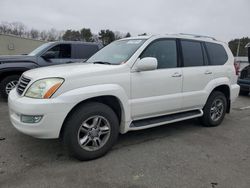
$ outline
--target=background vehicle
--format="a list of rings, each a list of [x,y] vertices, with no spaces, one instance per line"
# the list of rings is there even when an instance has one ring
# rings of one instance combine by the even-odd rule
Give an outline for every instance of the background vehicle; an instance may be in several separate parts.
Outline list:
[[[240,75],[238,79],[238,83],[240,86],[240,94],[243,95],[248,95],[250,91],[250,64],[249,66],[250,60],[250,42],[246,47],[248,51],[248,65],[245,65],[243,69],[241,70]]]
[[[96,53],[83,64],[48,67],[28,71],[23,74],[19,86],[10,92],[9,97],[10,119],[15,128],[24,133],[39,138],[63,138],[65,145],[73,156],[81,160],[90,160],[101,156],[108,152],[114,144],[119,134],[153,127],[193,118],[199,118],[203,125],[211,127],[220,125],[224,118],[225,114],[230,112],[231,103],[235,100],[239,93],[239,89],[233,55],[227,45],[212,38],[200,36],[174,35],[165,35],[163,36],[147,36],[122,39],[112,43]]]
[[[25,71],[35,68],[46,66],[77,62],[82,61],[87,59],[100,49],[101,47],[100,45],[95,43],[77,42],[65,42],[61,41],[59,42],[52,42],[46,43],[42,45],[27,55],[0,56],[0,93],[2,97],[6,98],[11,89],[15,87],[18,82],[20,75]]]

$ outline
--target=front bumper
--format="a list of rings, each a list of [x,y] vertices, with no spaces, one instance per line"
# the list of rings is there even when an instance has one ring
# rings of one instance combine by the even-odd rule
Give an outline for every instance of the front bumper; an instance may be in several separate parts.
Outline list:
[[[8,100],[10,118],[11,122],[16,129],[25,134],[38,138],[45,138],[47,139],[58,138],[60,133],[61,128],[66,117],[70,110],[73,108],[74,104],[68,103],[56,98],[50,99],[35,99],[24,97],[18,95],[15,89],[10,92]],[[21,122],[20,117],[21,114],[26,115],[42,115],[43,117],[40,122],[36,123],[25,123]]]

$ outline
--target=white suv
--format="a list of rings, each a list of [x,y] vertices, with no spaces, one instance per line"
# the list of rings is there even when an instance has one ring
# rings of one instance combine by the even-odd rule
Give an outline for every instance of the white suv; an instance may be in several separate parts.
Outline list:
[[[85,63],[80,63],[35,69],[25,72],[22,76],[16,89],[11,91],[9,97],[9,103],[10,119],[15,128],[24,133],[39,138],[63,138],[65,144],[72,155],[81,160],[90,160],[104,155],[115,143],[120,133],[148,128],[188,119],[199,117],[204,126],[218,126],[223,120],[225,113],[229,113],[231,104],[238,96],[239,90],[234,64],[234,57],[226,44],[209,37],[181,35],[165,35],[163,36],[147,36],[123,39],[116,41],[105,47],[94,55]]]

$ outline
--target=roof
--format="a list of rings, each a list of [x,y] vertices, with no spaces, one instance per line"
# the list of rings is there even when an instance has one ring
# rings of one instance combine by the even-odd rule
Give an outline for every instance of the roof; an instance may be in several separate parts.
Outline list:
[[[87,44],[94,45],[98,44],[95,42],[91,42],[77,41],[52,41],[54,42],[50,42],[53,43],[67,44],[69,43],[72,44]]]

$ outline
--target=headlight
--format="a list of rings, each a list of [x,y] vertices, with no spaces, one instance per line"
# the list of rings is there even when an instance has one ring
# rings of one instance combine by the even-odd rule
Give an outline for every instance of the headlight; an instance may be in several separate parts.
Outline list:
[[[51,97],[58,89],[62,84],[64,81],[64,79],[60,78],[48,78],[40,80],[39,80],[33,83],[26,92],[25,95],[27,97],[42,99],[47,99]]]

